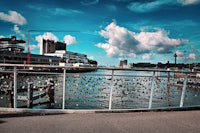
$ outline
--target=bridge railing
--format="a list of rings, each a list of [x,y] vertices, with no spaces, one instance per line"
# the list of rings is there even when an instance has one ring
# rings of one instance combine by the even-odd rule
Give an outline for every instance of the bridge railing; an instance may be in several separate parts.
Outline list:
[[[0,91],[1,89],[0,98],[0,107],[8,107],[19,108],[23,107],[40,108],[71,109],[106,109],[110,110],[117,109],[143,109],[181,107],[200,106],[200,79],[197,75],[197,72],[179,71],[174,71],[159,69],[140,69],[136,68],[134,69],[112,68],[95,68],[96,71],[89,72],[84,72],[85,68],[89,71],[91,68],[83,67],[61,67],[37,65],[8,65],[2,64],[0,72]],[[53,86],[53,95],[46,89]],[[79,73],[76,73],[77,69]],[[83,72],[81,73],[80,68]]]

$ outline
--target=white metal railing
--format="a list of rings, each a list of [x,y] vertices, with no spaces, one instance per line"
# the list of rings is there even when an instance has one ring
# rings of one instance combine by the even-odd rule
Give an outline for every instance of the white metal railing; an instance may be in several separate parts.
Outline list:
[[[110,70],[111,72],[111,74],[106,74],[103,76],[107,75],[111,76],[110,83],[109,101],[108,108],[110,110],[112,110],[113,97],[114,81],[114,77],[118,76],[118,74],[114,72],[121,71],[139,71],[152,72],[151,79],[150,83],[151,83],[150,87],[148,86],[150,90],[149,100],[148,105],[148,109],[152,109],[152,106],[155,88],[156,80],[156,72],[162,72],[167,73],[167,77],[169,81],[170,75],[170,73],[175,73],[179,72],[183,74],[184,76],[184,81],[182,85],[181,91],[181,95],[179,107],[183,107],[186,93],[188,76],[191,74],[196,74],[196,72],[180,71],[168,71],[161,69],[131,69],[125,68],[127,69],[119,68],[94,68],[97,70]],[[19,73],[24,73],[37,74],[39,73],[36,71],[28,71],[23,69],[26,68],[47,68],[60,69],[63,71],[55,72],[39,72],[41,74],[56,74],[63,75],[62,95],[62,109],[65,109],[66,102],[65,104],[66,96],[66,74],[67,76],[66,70],[73,69],[77,68],[77,67],[65,66],[67,67],[54,66],[34,65],[27,65],[15,64],[13,67],[13,64],[0,64],[0,67],[10,67],[10,69],[6,71],[7,70],[0,70],[0,73],[13,73],[13,78],[14,86],[13,84],[14,92],[14,108],[17,108],[17,81],[20,79],[17,79],[18,72]],[[90,67],[79,67],[81,69],[90,69]],[[198,81],[196,82],[199,82],[199,78]],[[127,75],[122,75],[125,76]]]

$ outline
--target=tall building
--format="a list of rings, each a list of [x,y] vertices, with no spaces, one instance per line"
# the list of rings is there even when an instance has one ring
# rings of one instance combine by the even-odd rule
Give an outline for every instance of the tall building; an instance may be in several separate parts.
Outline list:
[[[61,42],[55,42],[51,40],[44,40],[43,38],[42,53],[44,55],[49,56],[53,56],[60,57],[62,61],[62,62],[70,64],[81,63],[85,64],[89,64],[89,58],[88,60],[87,55],[73,52],[67,51],[66,50],[66,44]]]
[[[127,60],[120,60],[120,62],[119,66],[122,67],[127,66]]]
[[[66,51],[66,44],[61,42],[55,42],[51,40],[47,40],[43,39],[42,51],[41,55],[42,53],[42,55],[50,53],[55,53],[56,50],[62,50]]]

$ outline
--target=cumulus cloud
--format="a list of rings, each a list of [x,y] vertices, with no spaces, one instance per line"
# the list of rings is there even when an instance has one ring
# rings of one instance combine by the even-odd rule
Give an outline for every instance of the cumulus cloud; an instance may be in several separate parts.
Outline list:
[[[108,25],[105,29],[105,30],[100,31],[100,35],[107,39],[107,43],[101,43],[97,44],[97,47],[103,48],[106,52],[109,57],[113,57],[114,56],[118,57],[119,56],[123,56],[124,54],[133,53],[137,53],[137,51],[135,51],[136,47],[139,42],[134,38],[134,34],[136,34],[132,32],[123,27],[120,27],[113,22],[112,23]],[[130,47],[134,47],[132,48],[130,50]]]
[[[144,59],[151,59],[152,54],[147,53],[143,55],[142,58],[142,59],[146,60]]]
[[[34,48],[40,48],[40,54],[42,54],[43,48],[42,50],[43,39],[48,40],[48,39],[51,40],[56,41],[54,42],[58,41],[57,35],[56,37],[53,33],[49,32],[44,33],[43,35],[39,35],[35,37],[35,39],[38,43],[38,44],[34,46],[34,45],[31,46],[32,50]]]
[[[140,43],[141,44],[137,46],[138,50],[142,52],[143,51],[155,51],[159,53],[171,53],[171,51],[175,46],[177,47],[183,45],[189,41],[182,39],[174,39],[169,37],[169,32],[168,32],[163,29],[156,29],[156,31],[154,32],[145,32],[143,31],[134,36]]]
[[[15,11],[9,11],[8,14],[3,13],[5,12],[0,12],[0,20],[6,21],[9,22],[20,25],[24,25],[27,24],[27,20],[19,13],[18,13]]]
[[[99,0],[85,0],[81,1],[81,4],[84,5],[92,5],[100,3],[99,2]]]
[[[191,59],[195,60],[196,58],[196,54],[192,53],[190,53],[188,57],[190,59]]]
[[[76,38],[70,35],[65,35],[64,38],[64,42],[68,45],[72,44],[76,44],[77,43]]]
[[[136,56],[136,54],[150,53],[152,51],[159,53],[171,53],[171,51],[175,46],[178,47],[183,45],[188,42],[186,41],[188,40],[180,39],[174,39],[169,37],[169,32],[168,32],[163,29],[157,29],[153,32],[149,32],[141,31],[140,33],[136,33],[127,29],[123,27],[118,26],[115,22],[111,22],[105,29],[100,31],[99,34],[106,39],[106,43],[98,43],[96,46],[100,48],[104,49],[109,57],[121,57],[125,56],[132,57]]]
[[[183,5],[191,5],[200,3],[200,0],[177,0],[177,2]]]
[[[6,38],[2,35],[0,35],[0,38]]]
[[[178,61],[179,60],[184,60],[185,58],[185,54],[181,51],[178,50],[174,53],[176,53]]]
[[[13,28],[15,32],[21,36],[21,37],[25,38],[25,36],[21,30],[19,29],[18,25],[14,25],[14,28]]]
[[[177,56],[177,59],[180,60],[186,60],[184,61],[192,60],[196,60],[197,58],[195,53],[189,53],[189,55],[181,51],[177,50],[176,52]],[[186,51],[185,50],[185,52],[186,52]]]

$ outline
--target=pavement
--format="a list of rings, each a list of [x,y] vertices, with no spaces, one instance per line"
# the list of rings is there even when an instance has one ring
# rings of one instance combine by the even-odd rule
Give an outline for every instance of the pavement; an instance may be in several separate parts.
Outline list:
[[[58,113],[54,114],[40,113],[28,113],[26,116],[25,113],[14,115],[15,113],[13,112],[9,114],[5,112],[0,114],[0,133],[15,133],[13,132],[20,133],[200,133],[200,110],[194,110],[192,111],[166,111],[132,112],[105,112],[99,113],[91,112],[85,113],[87,112],[77,113]]]

